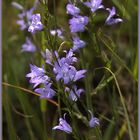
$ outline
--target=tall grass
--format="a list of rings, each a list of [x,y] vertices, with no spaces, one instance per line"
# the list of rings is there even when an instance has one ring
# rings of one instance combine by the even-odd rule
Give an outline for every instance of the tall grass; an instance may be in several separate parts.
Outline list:
[[[104,26],[104,20],[108,14],[104,14],[100,10],[93,18],[93,23],[90,28],[91,29],[84,34],[80,34],[80,37],[85,39],[88,43],[86,47],[77,54],[80,59],[77,67],[80,66],[84,69],[88,69],[88,72],[85,79],[78,83],[78,84],[84,88],[86,93],[82,96],[80,100],[75,104],[67,100],[66,96],[63,96],[64,92],[63,86],[59,83],[55,86],[57,87],[59,96],[53,100],[40,100],[38,94],[33,91],[25,76],[29,71],[29,64],[34,63],[40,66],[45,62],[40,58],[40,54],[20,53],[21,47],[25,40],[25,35],[15,23],[17,17],[18,11],[11,6],[11,0],[3,1],[2,9],[3,7],[3,28],[2,32],[3,38],[2,46],[3,52],[3,100],[3,140],[15,140],[19,139],[40,140],[52,140],[61,139],[70,140],[74,139],[85,140],[126,140],[124,139],[134,140],[138,140],[138,125],[137,127],[138,117],[137,85],[138,79],[138,58],[137,47],[138,43],[137,38],[137,12],[138,10],[137,1],[128,0],[122,1],[120,0],[104,1],[105,5],[113,5],[116,7],[119,14],[124,20],[124,22],[118,25],[110,26]],[[68,26],[68,17],[66,13],[65,8],[67,1],[65,0],[56,1],[47,0],[49,1],[44,1],[36,11],[42,14],[44,24],[47,24],[47,31],[53,27],[59,25],[65,28],[68,41],[70,36]],[[59,48],[60,52],[65,48],[69,48],[70,44],[68,42],[64,42],[60,45],[56,37],[52,38],[47,32],[42,32],[33,37],[34,41],[44,52],[46,48],[58,49]],[[61,118],[66,111],[70,114],[71,118],[66,117],[72,124],[75,136],[73,139],[72,136],[60,131],[52,131],[52,127],[58,123],[59,115]],[[94,129],[90,129],[86,126],[87,121],[90,117],[86,110],[92,110],[99,119],[100,121],[100,126],[98,126]],[[26,7],[32,6],[33,1],[26,1],[20,0],[18,2]],[[48,6],[44,5],[45,2],[50,5],[48,10]]]

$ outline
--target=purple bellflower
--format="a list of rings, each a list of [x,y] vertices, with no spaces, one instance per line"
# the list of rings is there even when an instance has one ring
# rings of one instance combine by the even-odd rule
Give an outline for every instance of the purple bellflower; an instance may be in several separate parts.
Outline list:
[[[75,101],[79,100],[77,99],[80,98],[81,93],[85,91],[82,89],[77,89],[77,86],[75,85],[74,84],[73,89],[71,89],[67,87],[66,86],[65,91],[69,92],[70,94],[69,93],[69,98],[74,101]]]
[[[23,30],[28,29],[28,28],[31,23],[33,12],[36,8],[38,4],[38,0],[36,0],[33,7],[31,9],[27,10],[26,10],[19,4],[15,2],[12,3],[13,6],[18,9],[22,11],[23,12],[18,15],[19,19],[19,21],[18,19],[16,23],[19,25],[20,25],[20,29]]]
[[[25,76],[31,78],[30,81],[30,83],[34,84],[34,88],[40,84],[43,83],[49,83],[47,82],[51,79],[46,75],[45,76],[45,72],[44,68],[40,68],[34,65],[30,64],[31,73],[30,73]]]
[[[51,29],[50,34],[54,36],[57,35],[59,38],[64,39],[63,32],[63,30],[61,29],[54,29],[56,30],[52,30]]]
[[[43,88],[39,88],[35,89],[35,92],[39,93],[41,95],[40,98],[46,98],[50,99],[53,98],[53,97],[56,93],[51,87],[52,84],[50,82],[49,84],[45,84],[45,87]]]
[[[85,2],[84,4],[88,7],[90,8],[93,13],[97,10],[105,7],[101,4],[102,2],[102,0],[92,0],[89,2]]]
[[[65,84],[67,84],[74,79],[74,76],[76,72],[76,69],[74,67],[70,66],[66,63],[61,63],[61,65],[59,60],[59,65],[56,61],[53,71],[54,70],[55,75],[56,73],[56,80],[59,81],[61,79],[63,79]]]
[[[89,110],[88,110],[91,116],[91,118],[89,122],[89,126],[92,128],[96,126],[96,125],[100,125],[99,120],[98,118],[94,117],[93,113]]]
[[[68,65],[75,63],[73,62],[77,62],[77,58],[75,57],[74,56],[73,50],[71,49],[67,52],[68,51],[64,51],[66,52],[66,57],[62,57],[61,60],[62,63],[65,63],[70,64]]]
[[[25,52],[25,51],[28,52],[35,52],[36,51],[36,47],[35,46],[27,36],[26,41],[26,43],[22,45],[22,50],[20,51]]]
[[[121,18],[115,17],[116,15],[116,11],[115,7],[112,7],[112,9],[108,8],[105,9],[108,11],[109,11],[109,16],[107,18],[105,23],[108,25],[116,24],[120,22],[124,22],[123,21]]]
[[[60,66],[59,65],[58,63],[55,63],[54,69],[54,73],[58,76],[56,76],[56,80],[59,81],[61,79],[65,80],[64,81],[64,84],[68,84],[70,82],[74,81],[74,82],[84,77],[86,75],[84,75],[86,71],[87,70],[81,70],[77,71],[75,67],[67,64],[68,63],[65,63]]]
[[[56,126],[52,128],[54,130],[58,129],[67,133],[72,133],[72,127],[66,122],[65,117],[66,114],[64,114],[64,120],[63,118],[59,118],[59,125]]]
[[[17,16],[21,19],[17,20],[17,24],[20,25],[20,29],[23,30],[27,29],[31,23],[31,19],[34,9],[34,8],[29,9],[31,10],[24,11],[20,14]]]
[[[73,18],[69,20],[70,28],[70,29],[72,33],[79,32],[83,32],[85,30],[85,26],[88,24],[89,20],[87,16],[76,16],[78,17],[73,17]]]
[[[79,37],[74,37],[73,40],[73,46],[72,50],[75,51],[79,49],[84,47],[86,44],[82,39],[81,41]]]
[[[67,14],[74,15],[72,16],[76,16],[80,13],[80,9],[72,4],[67,4],[66,8],[67,10]]]
[[[21,20],[17,20],[16,22],[19,26],[20,24],[20,29],[23,30],[27,29],[28,25],[22,18]]]
[[[72,63],[77,61],[77,58],[75,57],[73,57],[73,52],[70,50],[66,56],[67,57],[62,57],[61,59],[58,57],[58,53],[56,52],[57,61],[55,62],[53,70],[56,75],[56,80],[58,81],[62,79],[64,82],[64,84],[68,84],[70,82],[74,81],[74,82],[84,77],[86,75],[84,75],[86,71],[87,70],[81,70],[77,71],[75,67],[71,65]]]
[[[41,30],[43,29],[43,25],[40,20],[41,20],[41,15],[39,14],[36,14],[32,15],[32,20],[31,24],[28,29],[28,31],[32,33],[36,33],[36,31]]]

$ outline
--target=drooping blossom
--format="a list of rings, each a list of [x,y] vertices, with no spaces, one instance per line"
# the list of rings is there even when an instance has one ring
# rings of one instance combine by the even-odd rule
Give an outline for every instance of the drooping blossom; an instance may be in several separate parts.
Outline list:
[[[84,47],[86,44],[85,42],[78,37],[74,37],[73,40],[73,46],[72,50],[75,51],[79,49]]]
[[[50,34],[54,36],[57,35],[59,38],[64,39],[63,32],[63,30],[61,29],[53,29],[55,30],[51,30],[50,33]]]
[[[88,110],[91,116],[89,123],[89,126],[92,128],[96,126],[96,125],[100,125],[99,120],[98,118],[94,117],[93,113],[89,110]]]
[[[52,129],[55,130],[57,129],[63,131],[67,133],[72,133],[72,127],[66,122],[65,115],[67,114],[64,114],[64,120],[63,118],[59,118],[59,125],[53,127]]]
[[[89,20],[87,16],[75,16],[77,17],[73,17],[73,18],[69,20],[70,28],[70,29],[72,33],[79,32],[83,32],[85,30],[85,26],[88,24]]]
[[[52,84],[50,83],[47,84],[46,83],[44,88],[39,88],[35,89],[35,92],[39,93],[41,95],[40,98],[46,98],[50,99],[53,98],[53,97],[56,93],[51,87]]]
[[[84,4],[88,7],[90,8],[93,13],[97,10],[105,7],[102,5],[102,0],[92,0],[89,2],[85,2]]]
[[[77,86],[75,85],[71,88],[73,89],[71,89],[67,87],[66,86],[65,91],[69,92],[69,98],[74,101],[75,101],[79,100],[77,99],[80,98],[81,93],[85,91],[82,89],[77,89]]]
[[[31,73],[30,73],[25,76],[30,78],[30,81],[29,82],[33,84],[34,84],[34,88],[40,84],[43,83],[49,83],[47,82],[51,79],[45,74],[45,72],[44,68],[41,68],[34,65],[30,64]]]
[[[80,13],[80,9],[72,4],[67,4],[66,8],[67,10],[67,14],[74,15],[72,16],[76,16]]]
[[[32,33],[37,33],[35,32],[43,29],[43,24],[41,22],[41,15],[39,14],[35,14],[33,15],[32,16],[32,20],[31,24],[28,29],[28,31]]]
[[[117,17],[116,12],[115,6],[114,8],[113,6],[112,9],[108,8],[105,9],[108,11],[109,11],[109,16],[107,18],[105,23],[108,25],[116,24],[120,22],[124,22],[123,21],[122,19]]]
[[[22,50],[20,51],[25,52],[23,51],[30,52],[35,52],[36,50],[36,49],[35,45],[31,42],[30,37],[29,39],[27,36],[26,41],[22,46]]]

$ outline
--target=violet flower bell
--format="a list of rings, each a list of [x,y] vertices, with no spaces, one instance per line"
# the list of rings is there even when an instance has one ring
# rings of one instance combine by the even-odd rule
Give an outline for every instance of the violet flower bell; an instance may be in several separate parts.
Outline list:
[[[65,132],[70,134],[71,132],[72,134],[72,127],[66,122],[65,115],[67,114],[64,114],[64,120],[63,118],[59,118],[59,125],[53,127],[52,129],[55,130],[57,129]]]
[[[46,83],[44,88],[39,88],[35,89],[35,92],[39,93],[41,95],[40,98],[43,99],[41,98],[46,98],[50,99],[54,97],[52,96],[55,96],[56,92],[51,88],[52,83],[48,83],[47,85]]]
[[[72,16],[76,16],[80,13],[80,9],[72,4],[67,4],[66,8],[67,10],[67,14],[74,15]]]
[[[65,91],[69,92],[69,97],[71,100],[76,102],[78,99],[79,98],[80,98],[81,93],[85,91],[82,89],[77,89],[77,86],[75,85],[74,84],[73,89],[71,89],[67,87],[66,86]]]
[[[36,50],[36,49],[35,45],[31,42],[30,37],[29,39],[27,36],[26,41],[22,46],[22,50],[20,51],[25,52],[35,52]]]
[[[79,32],[83,32],[85,30],[85,26],[88,24],[89,20],[87,16],[75,16],[77,17],[73,17],[73,18],[69,20],[70,28],[71,32],[74,33]]]
[[[20,24],[20,30],[24,30],[27,29],[28,25],[23,19],[19,19],[21,20],[17,20],[16,22],[19,26]]]
[[[71,65],[75,62],[77,62],[77,59],[74,55],[74,53],[72,49],[71,49],[67,52],[68,51],[63,51],[66,53],[66,57],[62,57],[61,60],[62,63],[66,63],[70,65]]]
[[[34,11],[38,5],[38,3],[39,5],[38,0],[36,0],[34,3],[33,7],[31,9],[27,10],[26,10],[19,4],[15,2],[12,2],[12,5],[16,8],[22,11],[22,13],[18,14],[19,20],[18,19],[16,23],[19,25],[20,25],[20,29],[23,30],[29,29],[27,28],[29,27],[31,23],[32,17]]]
[[[55,63],[54,70],[55,75],[56,73],[56,79],[58,82],[61,78],[64,82],[64,84],[68,84],[70,82],[74,82],[84,77],[86,75],[84,75],[86,71],[87,70],[81,70],[77,71],[75,67],[67,64],[68,63],[65,63],[62,65],[60,67],[58,63]]]
[[[93,13],[97,10],[105,7],[102,5],[102,0],[92,0],[89,2],[84,2],[85,5],[90,8]]]
[[[48,83],[50,79],[46,74],[45,76],[45,72],[44,68],[40,68],[34,65],[30,64],[31,73],[30,73],[25,76],[31,78],[29,82],[33,84],[34,84],[34,88],[37,86],[42,83]]]
[[[100,125],[99,120],[98,118],[94,117],[93,113],[89,110],[88,110],[91,116],[91,118],[89,122],[89,126],[92,128],[96,126],[96,125]]]
[[[43,29],[43,24],[41,22],[41,15],[39,14],[35,14],[33,15],[32,16],[32,20],[31,24],[28,29],[28,31],[32,33],[36,33],[36,31],[39,31]]]
[[[73,40],[73,46],[72,50],[75,51],[81,48],[85,47],[86,43],[78,37],[74,37]]]
[[[107,25],[111,25],[116,24],[124,21],[116,15],[116,11],[115,7],[112,7],[112,9],[108,8],[105,9],[108,11],[109,11],[109,15],[106,20],[105,22]]]
[[[73,52],[70,50],[68,54],[67,53],[66,57],[62,57],[61,60],[58,56],[58,53],[56,52],[57,61],[54,63],[54,67],[53,70],[56,75],[56,80],[58,81],[62,79],[64,82],[64,84],[68,84],[70,82],[74,82],[84,77],[86,75],[84,75],[86,71],[87,70],[81,70],[77,71],[75,67],[71,65],[73,62],[77,61],[77,58],[73,57]]]

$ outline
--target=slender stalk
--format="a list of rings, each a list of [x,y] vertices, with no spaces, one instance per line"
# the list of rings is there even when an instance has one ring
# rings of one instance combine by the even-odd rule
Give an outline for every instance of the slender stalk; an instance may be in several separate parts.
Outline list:
[[[39,96],[41,95],[37,93],[32,91],[19,86],[16,86],[8,83],[2,82],[2,85],[5,86],[11,87],[14,88],[19,89],[27,93],[30,93],[37,96]],[[50,99],[45,99],[47,100],[54,105],[58,107],[60,105],[58,103]]]
[[[124,99],[121,92],[117,79],[115,75],[109,68],[105,67],[101,67],[99,68],[95,68],[98,69],[105,69],[109,72],[111,73],[114,78],[116,84],[120,97],[121,101],[124,111],[127,123],[129,134],[130,140],[134,140],[133,135],[133,134],[130,121],[129,118],[126,106],[124,100]]]

